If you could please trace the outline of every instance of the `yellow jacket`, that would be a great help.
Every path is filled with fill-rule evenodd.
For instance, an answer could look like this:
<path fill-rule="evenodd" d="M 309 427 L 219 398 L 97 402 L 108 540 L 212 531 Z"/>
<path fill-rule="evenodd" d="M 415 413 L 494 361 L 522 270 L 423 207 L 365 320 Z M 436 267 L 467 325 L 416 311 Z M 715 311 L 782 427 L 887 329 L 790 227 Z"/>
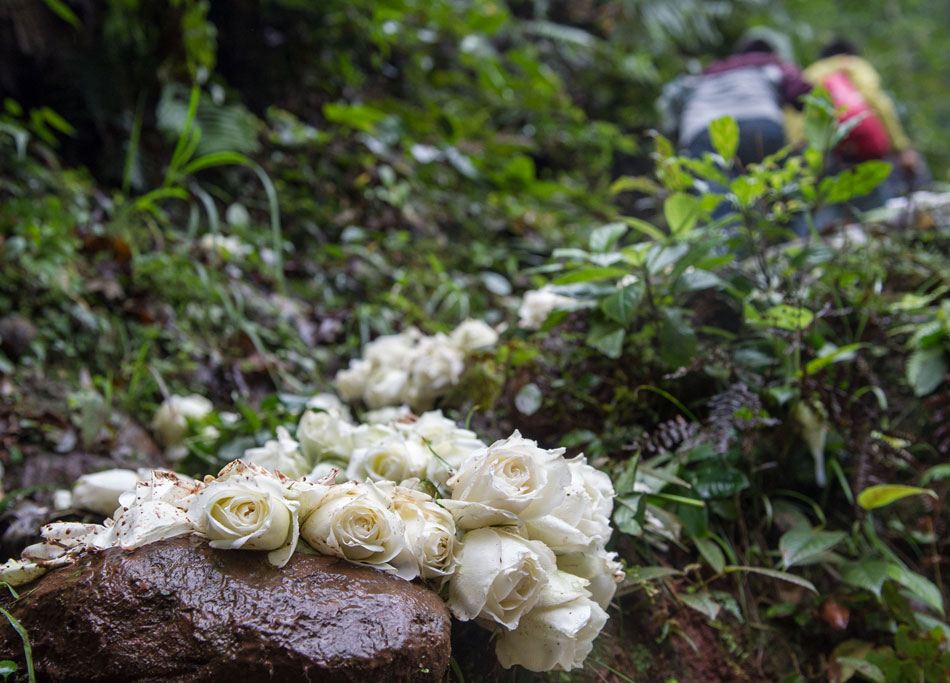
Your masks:
<path fill-rule="evenodd" d="M 892 101 L 881 89 L 879 75 L 868 61 L 858 56 L 843 54 L 821 59 L 804 70 L 803 75 L 806 81 L 818 86 L 827 76 L 839 71 L 844 71 L 852 83 L 881 121 L 887 131 L 894 152 L 898 153 L 911 148 L 911 144 L 900 123 Z M 803 141 L 802 116 L 799 112 L 787 111 L 785 120 L 787 136 L 790 141 L 797 144 Z"/>

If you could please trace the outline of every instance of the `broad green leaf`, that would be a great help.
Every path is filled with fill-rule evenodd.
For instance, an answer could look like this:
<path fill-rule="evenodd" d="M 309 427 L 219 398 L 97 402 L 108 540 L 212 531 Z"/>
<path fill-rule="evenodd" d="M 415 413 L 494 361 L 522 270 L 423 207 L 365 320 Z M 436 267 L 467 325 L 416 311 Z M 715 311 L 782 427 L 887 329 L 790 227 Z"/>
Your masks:
<path fill-rule="evenodd" d="M 532 415 L 541 407 L 542 401 L 542 393 L 539 387 L 534 383 L 529 383 L 522 387 L 515 397 L 515 408 L 522 414 L 528 416 Z"/>
<path fill-rule="evenodd" d="M 807 589 L 817 594 L 818 592 L 814 585 L 806 579 L 793 574 L 773 569 L 761 567 L 728 565 L 723 569 L 727 573 L 731 573 L 739 571 L 751 572 L 792 583 Z"/>
<path fill-rule="evenodd" d="M 709 133 L 711 141 L 718 154 L 724 158 L 727 162 L 731 162 L 735 156 L 738 148 L 739 140 L 739 128 L 737 123 L 731 116 L 724 116 L 709 123 Z"/>
<path fill-rule="evenodd" d="M 752 306 L 747 304 L 744 309 L 744 315 L 746 322 L 752 325 L 775 327 L 791 331 L 796 331 L 807 327 L 812 323 L 814 316 L 810 310 L 785 304 L 780 304 L 772 307 L 760 314 Z"/>
<path fill-rule="evenodd" d="M 671 308 L 663 308 L 661 312 L 661 323 L 658 333 L 661 359 L 670 367 L 680 367 L 688 365 L 692 360 L 696 352 L 698 341 L 695 333 L 686 318 L 686 312 L 681 309 Z"/>
<path fill-rule="evenodd" d="M 666 235 L 657 227 L 641 219 L 630 217 L 624 217 L 623 220 L 631 227 L 649 237 L 657 241 L 661 242 L 666 239 Z"/>
<path fill-rule="evenodd" d="M 818 189 L 826 203 L 830 204 L 844 202 L 854 197 L 867 194 L 888 176 L 891 170 L 890 163 L 878 160 L 864 162 L 835 176 L 823 179 Z"/>
<path fill-rule="evenodd" d="M 682 603 L 695 610 L 703 614 L 709 619 L 715 619 L 721 608 L 720 606 L 707 591 L 700 591 L 696 593 L 679 593 L 677 596 Z"/>
<path fill-rule="evenodd" d="M 916 396 L 921 397 L 930 393 L 938 387 L 948 369 L 948 365 L 943 349 L 939 348 L 919 349 L 915 351 L 907 358 L 906 367 L 906 376 Z"/>
<path fill-rule="evenodd" d="M 594 230 L 591 234 L 589 241 L 589 248 L 595 252 L 604 252 L 611 248 L 616 241 L 626 232 L 628 228 L 626 224 L 622 222 L 615 222 L 600 227 Z"/>
<path fill-rule="evenodd" d="M 834 363 L 853 359 L 855 350 L 856 351 L 869 345 L 865 343 L 853 343 L 838 348 L 832 352 L 808 362 L 805 369 L 805 374 L 812 375 Z"/>
<path fill-rule="evenodd" d="M 368 105 L 340 103 L 328 103 L 323 105 L 323 114 L 327 120 L 345 125 L 370 133 L 374 131 L 376 124 L 386 117 L 386 112 Z"/>
<path fill-rule="evenodd" d="M 641 282 L 635 282 L 621 288 L 601 302 L 601 309 L 608 318 L 622 325 L 627 326 L 632 322 L 634 315 L 643 293 L 643 286 Z"/>
<path fill-rule="evenodd" d="M 934 480 L 940 480 L 950 478 L 950 464 L 940 464 L 927 469 L 921 479 L 921 484 L 926 484 Z"/>
<path fill-rule="evenodd" d="M 621 356 L 625 334 L 625 328 L 612 324 L 601 324 L 593 325 L 585 341 L 590 346 L 598 350 L 609 358 L 616 359 Z"/>
<path fill-rule="evenodd" d="M 691 473 L 689 477 L 695 493 L 705 500 L 719 498 L 729 498 L 743 490 L 749 486 L 749 481 L 744 473 L 735 468 L 715 460 L 704 462 Z"/>
<path fill-rule="evenodd" d="M 829 550 L 847 537 L 845 532 L 837 531 L 824 531 L 801 528 L 795 528 L 788 531 L 780 538 L 779 547 L 782 557 L 783 567 L 786 569 L 796 565 L 804 564 Z"/>
<path fill-rule="evenodd" d="M 767 188 L 764 180 L 760 178 L 748 176 L 739 176 L 730 183 L 729 189 L 736 197 L 741 206 L 749 206 L 758 199 L 763 196 Z"/>
<path fill-rule="evenodd" d="M 627 191 L 633 191 L 640 192 L 651 195 L 657 193 L 660 188 L 654 180 L 643 176 L 621 176 L 612 183 L 609 189 L 610 195 L 618 194 Z"/>
<path fill-rule="evenodd" d="M 676 263 L 685 256 L 689 249 L 689 245 L 685 243 L 679 243 L 666 247 L 662 247 L 658 245 L 654 245 L 651 249 L 647 257 L 647 266 L 651 274 L 658 274 L 664 271 L 667 267 Z"/>
<path fill-rule="evenodd" d="M 926 489 L 913 486 L 899 485 L 874 485 L 863 490 L 857 497 L 858 504 L 863 508 L 869 510 L 885 506 L 904 497 L 921 494 L 928 495 L 935 499 L 939 499 L 937 493 L 931 489 Z"/>
<path fill-rule="evenodd" d="M 880 601 L 882 587 L 887 575 L 887 569 L 888 565 L 886 561 L 877 559 L 866 559 L 845 565 L 841 570 L 842 580 L 851 585 L 867 590 L 875 595 Z"/>
<path fill-rule="evenodd" d="M 847 667 L 863 676 L 874 683 L 887 683 L 886 677 L 881 669 L 874 664 L 864 659 L 849 657 L 839 657 L 834 660 L 843 667 Z M 848 680 L 843 678 L 841 680 Z"/>
<path fill-rule="evenodd" d="M 724 569 L 725 563 L 725 558 L 721 550 L 714 540 L 706 538 L 694 538 L 693 541 L 702 556 L 706 561 L 717 573 L 721 573 Z"/>
<path fill-rule="evenodd" d="M 582 269 L 571 272 L 564 275 L 555 280 L 553 284 L 558 285 L 597 281 L 607 279 L 617 279 L 629 274 L 629 270 L 622 268 L 600 267 Z"/>
<path fill-rule="evenodd" d="M 62 19 L 78 30 L 81 26 L 80 21 L 76 14 L 61 0 L 43 0 L 49 9 Z"/>
<path fill-rule="evenodd" d="M 221 152 L 210 153 L 197 158 L 190 162 L 182 169 L 182 174 L 188 175 L 207 168 L 225 165 L 245 165 L 250 166 L 252 162 L 244 155 L 239 153 L 223 151 Z"/>
<path fill-rule="evenodd" d="M 672 236 L 677 237 L 685 235 L 695 226 L 700 214 L 700 198 L 680 192 L 670 195 L 664 203 L 664 214 L 670 229 Z"/>
<path fill-rule="evenodd" d="M 941 593 L 937 586 L 926 578 L 897 564 L 889 564 L 887 570 L 888 577 L 908 590 L 923 602 L 938 612 L 941 616 L 945 615 Z"/>
<path fill-rule="evenodd" d="M 721 278 L 715 274 L 707 270 L 697 268 L 695 269 L 690 269 L 681 276 L 680 280 L 683 290 L 688 292 L 714 288 L 719 288 L 723 286 L 723 282 Z"/>
<path fill-rule="evenodd" d="M 638 536 L 643 533 L 642 524 L 645 508 L 645 499 L 637 493 L 615 498 L 617 504 L 613 514 L 614 527 L 627 535 Z"/>

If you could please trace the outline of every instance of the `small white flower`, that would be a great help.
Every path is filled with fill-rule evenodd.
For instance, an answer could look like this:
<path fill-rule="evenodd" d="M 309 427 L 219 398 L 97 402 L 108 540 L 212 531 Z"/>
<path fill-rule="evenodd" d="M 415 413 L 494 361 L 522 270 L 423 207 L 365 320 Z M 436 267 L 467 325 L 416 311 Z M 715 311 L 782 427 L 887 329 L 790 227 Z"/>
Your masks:
<path fill-rule="evenodd" d="M 592 643 L 607 621 L 607 614 L 597 603 L 590 599 L 590 594 L 584 587 L 586 580 L 559 571 L 554 573 L 542 591 L 538 605 L 524 616 L 515 630 L 502 633 L 496 641 L 496 654 L 503 667 L 508 668 L 517 664 L 529 670 L 539 672 L 556 670 L 567 671 L 581 667 L 592 648 Z"/>
<path fill-rule="evenodd" d="M 370 361 L 363 359 L 355 359 L 350 362 L 348 368 L 338 371 L 334 379 L 334 384 L 341 398 L 349 403 L 361 399 L 366 388 L 368 379 L 373 367 Z"/>
<path fill-rule="evenodd" d="M 376 409 L 391 405 L 397 405 L 406 401 L 409 389 L 409 374 L 407 370 L 396 368 L 378 367 L 368 378 L 362 396 L 363 401 L 372 409 Z"/>
<path fill-rule="evenodd" d="M 217 236 L 211 233 L 207 233 L 199 240 L 199 245 L 201 249 L 207 252 L 211 252 L 217 249 L 218 254 L 225 259 L 239 260 L 253 252 L 253 248 L 235 236 L 218 234 Z"/>
<path fill-rule="evenodd" d="M 542 543 L 528 540 L 499 528 L 487 527 L 468 532 L 463 536 L 457 558 L 457 568 L 450 580 L 448 606 L 457 618 L 464 621 L 479 618 L 492 620 L 508 629 L 517 628 L 520 618 L 537 604 L 549 575 L 556 570 L 554 554 Z"/>
<path fill-rule="evenodd" d="M 167 448 L 178 444 L 184 439 L 188 432 L 188 420 L 201 420 L 213 411 L 213 404 L 205 397 L 195 394 L 185 397 L 173 395 L 161 404 L 153 419 L 152 427 L 161 445 Z"/>
<path fill-rule="evenodd" d="M 443 395 L 456 385 L 465 367 L 464 353 L 453 345 L 445 335 L 439 335 L 424 338 L 419 344 L 410 366 L 409 404 L 415 407 L 427 407 L 438 397 Z"/>
<path fill-rule="evenodd" d="M 413 556 L 418 563 L 420 576 L 426 579 L 445 578 L 452 574 L 455 564 L 456 528 L 451 514 L 440 506 L 427 494 L 401 486 L 394 486 L 392 494 L 394 508 L 406 526 L 407 542 Z"/>
<path fill-rule="evenodd" d="M 411 414 L 410 408 L 405 404 L 398 406 L 389 406 L 365 412 L 362 418 L 364 423 L 369 424 L 389 424 L 400 420 Z"/>
<path fill-rule="evenodd" d="M 522 304 L 519 310 L 519 327 L 526 329 L 539 329 L 551 313 L 556 309 L 569 310 L 573 309 L 576 303 L 574 299 L 555 293 L 550 286 L 546 285 L 539 290 L 532 290 L 525 293 Z"/>

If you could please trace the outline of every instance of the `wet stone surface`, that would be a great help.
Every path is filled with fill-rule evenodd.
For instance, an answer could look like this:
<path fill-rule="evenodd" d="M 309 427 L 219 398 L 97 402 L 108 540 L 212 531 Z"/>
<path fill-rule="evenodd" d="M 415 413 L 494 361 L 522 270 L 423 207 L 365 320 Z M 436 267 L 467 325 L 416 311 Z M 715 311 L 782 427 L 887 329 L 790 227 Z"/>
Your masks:
<path fill-rule="evenodd" d="M 438 595 L 421 586 L 334 558 L 297 553 L 282 570 L 269 566 L 264 552 L 212 550 L 202 539 L 187 537 L 152 544 L 129 553 L 116 548 L 86 556 L 78 564 L 52 572 L 30 586 L 24 586 L 11 610 L 29 632 L 39 680 L 68 681 L 324 681 L 441 681 L 450 661 L 450 615 Z M 23 663 L 22 642 L 5 620 L 0 626 L 0 657 Z"/>

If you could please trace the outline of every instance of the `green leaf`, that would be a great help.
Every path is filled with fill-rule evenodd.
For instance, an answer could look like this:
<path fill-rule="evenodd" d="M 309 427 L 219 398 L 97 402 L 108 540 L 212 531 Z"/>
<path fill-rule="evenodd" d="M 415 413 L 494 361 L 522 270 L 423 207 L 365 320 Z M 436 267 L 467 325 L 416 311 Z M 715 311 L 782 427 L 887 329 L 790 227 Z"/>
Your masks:
<path fill-rule="evenodd" d="M 630 217 L 624 217 L 623 220 L 631 227 L 656 241 L 662 242 L 666 239 L 666 235 L 657 227 L 641 219 Z"/>
<path fill-rule="evenodd" d="M 635 567 L 628 572 L 628 579 L 634 582 L 642 582 L 655 580 L 671 576 L 680 576 L 684 573 L 676 568 L 657 566 L 648 566 L 644 567 Z"/>
<path fill-rule="evenodd" d="M 938 612 L 942 617 L 945 613 L 941 594 L 937 586 L 926 578 L 897 564 L 889 564 L 887 570 L 888 577 L 908 590 L 923 602 Z"/>
<path fill-rule="evenodd" d="M 591 347 L 596 349 L 611 359 L 616 359 L 621 356 L 625 334 L 625 329 L 614 324 L 606 324 L 601 323 L 593 325 L 586 339 L 586 343 Z"/>
<path fill-rule="evenodd" d="M 515 397 L 515 408 L 522 414 L 528 416 L 532 415 L 541 407 L 542 401 L 542 393 L 539 387 L 534 383 L 529 383 L 522 387 Z"/>
<path fill-rule="evenodd" d="M 866 660 L 852 657 L 838 657 L 834 660 L 843 667 L 849 667 L 866 678 L 874 683 L 887 683 L 887 680 L 882 670 L 874 664 Z"/>
<path fill-rule="evenodd" d="M 661 357 L 668 366 L 676 368 L 688 365 L 692 360 L 696 352 L 698 341 L 695 333 L 686 318 L 686 312 L 681 309 L 671 308 L 663 308 L 661 312 L 661 323 L 658 333 Z"/>
<path fill-rule="evenodd" d="M 805 374 L 812 375 L 834 363 L 853 359 L 856 351 L 869 345 L 865 343 L 853 343 L 838 348 L 832 352 L 819 358 L 816 358 L 806 364 L 805 370 Z"/>
<path fill-rule="evenodd" d="M 720 606 L 707 591 L 700 591 L 696 593 L 679 593 L 677 596 L 682 603 L 706 616 L 709 619 L 715 619 L 721 608 Z"/>
<path fill-rule="evenodd" d="M 729 189 L 736 197 L 741 206 L 749 206 L 758 199 L 763 196 L 767 188 L 765 182 L 762 178 L 747 176 L 739 176 L 730 183 Z"/>
<path fill-rule="evenodd" d="M 595 252 L 604 252 L 611 248 L 616 241 L 626 232 L 628 228 L 626 224 L 622 222 L 615 222 L 600 227 L 594 230 L 591 234 L 589 241 L 589 248 Z"/>
<path fill-rule="evenodd" d="M 635 311 L 642 297 L 644 289 L 641 282 L 635 282 L 621 288 L 603 300 L 601 304 L 601 309 L 608 318 L 622 325 L 627 326 L 633 321 Z"/>
<path fill-rule="evenodd" d="M 345 125 L 370 133 L 374 131 L 376 124 L 386 117 L 386 113 L 379 109 L 365 105 L 341 103 L 328 103 L 323 105 L 323 115 L 329 121 Z"/>
<path fill-rule="evenodd" d="M 906 376 L 916 396 L 921 397 L 930 393 L 938 387 L 948 369 L 948 365 L 943 349 L 939 348 L 920 349 L 916 350 L 908 357 L 906 367 Z"/>
<path fill-rule="evenodd" d="M 825 552 L 844 540 L 847 534 L 840 531 L 824 531 L 802 528 L 795 528 L 788 531 L 780 538 L 779 547 L 782 557 L 783 567 L 786 569 L 796 565 L 804 564 Z"/>
<path fill-rule="evenodd" d="M 880 600 L 882 587 L 887 575 L 887 561 L 875 559 L 866 559 L 856 562 L 847 564 L 842 568 L 841 573 L 842 580 L 853 586 L 867 590 L 872 593 Z"/>
<path fill-rule="evenodd" d="M 49 9 L 62 19 L 77 29 L 81 28 L 81 24 L 76 14 L 61 0 L 43 0 Z"/>
<path fill-rule="evenodd" d="M 795 331 L 807 327 L 812 323 L 814 316 L 810 310 L 785 304 L 780 304 L 772 307 L 760 314 L 752 306 L 747 304 L 744 310 L 744 315 L 746 322 L 752 325 L 774 327 L 791 331 Z"/>
<path fill-rule="evenodd" d="M 711 567 L 718 573 L 723 572 L 725 564 L 725 558 L 721 550 L 714 540 L 706 538 L 693 538 L 694 543 L 702 556 Z"/>
<path fill-rule="evenodd" d="M 640 536 L 643 531 L 642 524 L 645 508 L 645 500 L 639 493 L 615 498 L 617 506 L 613 514 L 614 527 L 623 533 L 634 536 Z"/>
<path fill-rule="evenodd" d="M 681 192 L 677 192 L 668 197 L 664 203 L 664 215 L 670 228 L 671 236 L 680 237 L 688 233 L 695 225 L 700 215 L 700 198 Z"/>
<path fill-rule="evenodd" d="M 766 576 L 795 584 L 807 589 L 817 594 L 818 592 L 814 585 L 807 580 L 796 575 L 781 571 L 763 567 L 743 566 L 728 565 L 723 569 L 727 573 L 732 573 L 738 571 L 742 571 L 760 574 Z"/>
<path fill-rule="evenodd" d="M 940 480 L 950 478 L 950 464 L 939 464 L 926 470 L 921 479 L 921 484 L 926 484 L 934 480 Z"/>
<path fill-rule="evenodd" d="M 702 462 L 688 477 L 696 494 L 705 500 L 719 498 L 728 498 L 740 492 L 749 486 L 749 481 L 744 473 L 735 468 L 715 460 Z"/>
<path fill-rule="evenodd" d="M 249 158 L 240 153 L 223 151 L 207 154 L 197 158 L 187 164 L 182 171 L 185 175 L 194 173 L 207 168 L 225 165 L 249 165 L 252 163 Z"/>
<path fill-rule="evenodd" d="M 615 279 L 620 278 L 630 273 L 628 269 L 607 267 L 598 267 L 596 268 L 587 268 L 571 272 L 562 276 L 554 281 L 553 284 L 558 285 L 571 284 L 596 281 L 607 279 Z"/>
<path fill-rule="evenodd" d="M 709 133 L 711 141 L 718 154 L 724 158 L 727 162 L 731 162 L 735 156 L 738 148 L 739 140 L 739 128 L 737 123 L 731 116 L 724 116 L 709 123 Z"/>
<path fill-rule="evenodd" d="M 819 186 L 819 191 L 823 197 L 825 202 L 830 204 L 844 202 L 854 197 L 867 194 L 872 190 L 888 176 L 891 170 L 891 164 L 878 160 L 864 162 L 833 177 L 825 178 Z"/>
<path fill-rule="evenodd" d="M 913 486 L 886 484 L 888 485 L 874 485 L 863 490 L 857 497 L 857 501 L 860 506 L 867 510 L 883 507 L 895 501 L 908 496 L 923 494 L 928 495 L 935 499 L 939 499 L 937 493 L 930 489 L 926 489 Z"/>

